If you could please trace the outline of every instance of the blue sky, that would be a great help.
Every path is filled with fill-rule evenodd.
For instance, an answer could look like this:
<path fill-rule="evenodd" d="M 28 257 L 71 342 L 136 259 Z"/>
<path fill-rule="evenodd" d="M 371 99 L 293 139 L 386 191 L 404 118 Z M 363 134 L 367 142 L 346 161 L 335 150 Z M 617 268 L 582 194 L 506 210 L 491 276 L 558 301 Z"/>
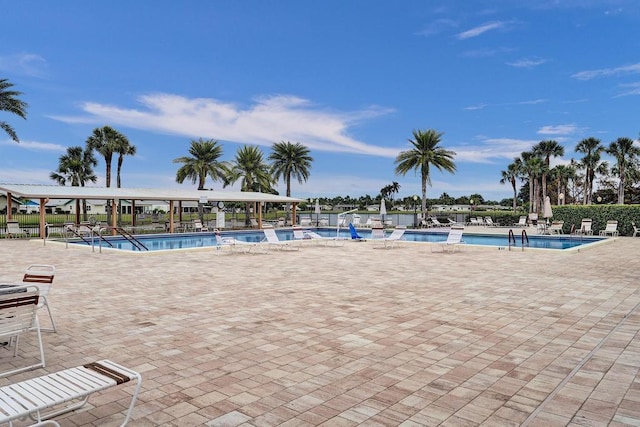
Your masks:
<path fill-rule="evenodd" d="M 29 105 L 27 121 L 2 112 L 0 118 L 13 125 L 21 140 L 19 145 L 0 133 L 0 182 L 53 184 L 49 177 L 68 146 L 83 145 L 94 128 L 109 125 L 124 133 L 137 148 L 137 155 L 125 159 L 122 178 L 124 187 L 177 188 L 173 159 L 187 154 L 190 139 L 213 138 L 222 142 L 225 160 L 232 160 L 241 144 L 260 145 L 267 157 L 272 143 L 287 140 L 308 145 L 314 158 L 310 179 L 304 185 L 293 184 L 292 197 L 377 196 L 381 188 L 397 180 L 401 186 L 399 197 L 420 193 L 419 175 L 395 176 L 394 156 L 407 148 L 413 129 L 435 129 L 444 133 L 442 146 L 455 152 L 456 174 L 433 172 L 428 196 L 482 194 L 486 199 L 499 200 L 513 195 L 510 186 L 499 184 L 500 173 L 518 155 L 543 139 L 555 139 L 566 147 L 566 155 L 555 163 L 570 161 L 577 141 L 594 135 L 606 144 L 621 136 L 637 139 L 640 131 L 640 3 L 635 0 L 576 0 L 410 1 L 394 2 L 363 0 L 289 1 L 184 1 L 150 0 L 97 2 L 73 1 L 0 0 L 4 16 L 0 38 L 0 77 L 9 79 Z M 104 185 L 104 160 L 99 158 L 99 185 Z M 222 189 L 221 183 L 207 182 L 208 187 Z"/>

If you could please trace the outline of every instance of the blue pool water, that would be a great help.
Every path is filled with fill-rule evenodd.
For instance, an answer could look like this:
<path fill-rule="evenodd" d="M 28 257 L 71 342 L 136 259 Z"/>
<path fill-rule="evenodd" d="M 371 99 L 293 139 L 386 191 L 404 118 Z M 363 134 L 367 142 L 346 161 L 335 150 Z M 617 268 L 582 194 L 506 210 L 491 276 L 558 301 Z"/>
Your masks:
<path fill-rule="evenodd" d="M 140 235 L 136 238 L 151 251 L 182 249 L 205 247 L 213 247 L 217 245 L 215 237 L 212 233 L 193 233 L 185 234 Z M 528 237 L 528 247 L 535 248 L 563 250 L 576 247 L 603 240 L 602 238 L 594 237 L 556 236 L 542 236 L 537 235 Z M 464 234 L 463 239 L 466 244 L 502 247 L 509 247 L 507 235 L 481 234 Z M 420 242 L 437 242 L 446 241 L 447 231 L 435 232 L 418 231 L 408 230 L 401 240 Z M 100 242 L 102 247 L 110 247 L 123 250 L 137 250 L 132 243 L 121 237 L 107 237 L 110 245 L 104 242 Z M 223 233 L 223 235 L 231 235 L 237 239 L 252 242 L 260 242 L 264 236 L 262 232 L 252 231 L 248 232 L 237 232 Z M 293 240 L 293 234 L 291 230 L 277 230 L 278 237 L 282 240 Z M 324 236 L 336 236 L 336 230 L 319 229 L 318 233 Z M 368 230 L 358 230 L 359 234 L 366 239 L 372 233 Z M 517 234 L 515 247 L 522 247 L 522 236 Z M 350 238 L 349 230 L 340 230 L 340 236 Z M 80 241 L 72 243 L 86 245 L 85 242 Z M 94 239 L 96 246 L 98 245 L 98 239 Z"/>

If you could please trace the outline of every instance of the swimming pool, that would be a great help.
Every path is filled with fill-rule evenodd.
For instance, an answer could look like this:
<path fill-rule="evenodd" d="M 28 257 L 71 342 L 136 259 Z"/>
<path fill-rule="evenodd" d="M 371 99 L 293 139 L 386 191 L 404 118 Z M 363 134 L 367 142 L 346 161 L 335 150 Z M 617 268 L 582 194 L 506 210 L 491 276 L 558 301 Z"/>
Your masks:
<path fill-rule="evenodd" d="M 201 233 L 178 234 L 144 235 L 136 236 L 136 239 L 146 247 L 148 251 L 154 251 L 188 249 L 217 246 L 215 236 L 211 233 Z M 534 235 L 528 237 L 528 246 L 525 239 L 525 246 L 532 248 L 562 250 L 579 247 L 604 240 L 603 238 L 588 236 L 583 237 Z M 486 246 L 509 247 L 508 235 L 464 233 L 463 239 L 466 244 Z M 447 230 L 437 231 L 421 231 L 407 230 L 401 240 L 419 242 L 438 242 L 445 241 L 447 236 Z M 140 251 L 133 243 L 122 237 L 107 237 L 108 243 L 95 239 L 93 244 L 108 248 L 132 251 Z M 242 232 L 224 232 L 223 235 L 231 235 L 237 239 L 252 242 L 261 242 L 264 236 L 261 231 L 244 231 Z M 289 229 L 276 230 L 280 240 L 293 240 L 293 232 Z M 336 229 L 317 229 L 318 234 L 325 236 L 336 236 Z M 515 247 L 522 248 L 522 236 L 517 234 Z M 339 236 L 350 238 L 349 230 L 340 230 Z M 365 239 L 370 236 L 371 232 L 367 230 L 358 230 Z M 88 244 L 82 241 L 71 241 L 68 243 L 86 245 Z"/>

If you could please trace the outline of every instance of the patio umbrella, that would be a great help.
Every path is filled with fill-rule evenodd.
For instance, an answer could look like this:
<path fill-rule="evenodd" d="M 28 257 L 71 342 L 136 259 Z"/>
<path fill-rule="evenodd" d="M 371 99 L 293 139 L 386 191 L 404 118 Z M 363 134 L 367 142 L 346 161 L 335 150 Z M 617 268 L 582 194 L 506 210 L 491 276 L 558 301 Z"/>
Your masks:
<path fill-rule="evenodd" d="M 546 196 L 544 204 L 543 215 L 543 217 L 547 219 L 552 217 L 553 215 L 551 204 L 549 196 Z"/>
<path fill-rule="evenodd" d="M 315 204 L 315 212 L 317 216 L 317 222 L 316 226 L 320 225 L 319 224 L 319 216 L 321 212 L 321 208 L 319 203 L 319 199 L 316 199 Z"/>
<path fill-rule="evenodd" d="M 384 224 L 384 216 L 387 214 L 386 207 L 385 199 L 383 198 L 382 197 L 379 212 L 380 214 L 382 223 Z"/>

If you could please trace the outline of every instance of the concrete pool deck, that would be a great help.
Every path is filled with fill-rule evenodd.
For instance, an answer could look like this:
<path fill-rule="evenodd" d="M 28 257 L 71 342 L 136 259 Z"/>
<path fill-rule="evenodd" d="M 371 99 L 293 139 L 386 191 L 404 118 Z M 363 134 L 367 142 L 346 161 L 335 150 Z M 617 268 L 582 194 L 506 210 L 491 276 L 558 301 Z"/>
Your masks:
<path fill-rule="evenodd" d="M 212 249 L 139 255 L 109 251 L 102 253 L 27 240 L 0 240 L 3 265 L 0 281 L 19 281 L 28 263 L 50 263 L 58 268 L 50 300 L 59 333 L 43 333 L 47 367 L 0 380 L 1 385 L 101 359 L 110 359 L 142 373 L 143 387 L 129 426 L 430 426 L 489 426 L 640 425 L 640 290 L 638 284 L 640 239 L 624 237 L 577 252 L 502 250 L 472 247 L 454 254 L 432 253 L 430 243 L 406 243 L 392 250 L 378 249 L 369 242 L 349 242 L 343 247 L 304 246 L 299 252 L 270 251 L 268 255 L 215 255 Z M 118 387 L 93 397 L 85 409 L 56 418 L 63 426 L 114 426 L 120 424 L 132 387 Z M 23 338 L 17 359 L 0 348 L 0 367 L 5 368 L 35 353 L 32 337 Z M 48 326 L 44 312 L 40 322 Z"/>

